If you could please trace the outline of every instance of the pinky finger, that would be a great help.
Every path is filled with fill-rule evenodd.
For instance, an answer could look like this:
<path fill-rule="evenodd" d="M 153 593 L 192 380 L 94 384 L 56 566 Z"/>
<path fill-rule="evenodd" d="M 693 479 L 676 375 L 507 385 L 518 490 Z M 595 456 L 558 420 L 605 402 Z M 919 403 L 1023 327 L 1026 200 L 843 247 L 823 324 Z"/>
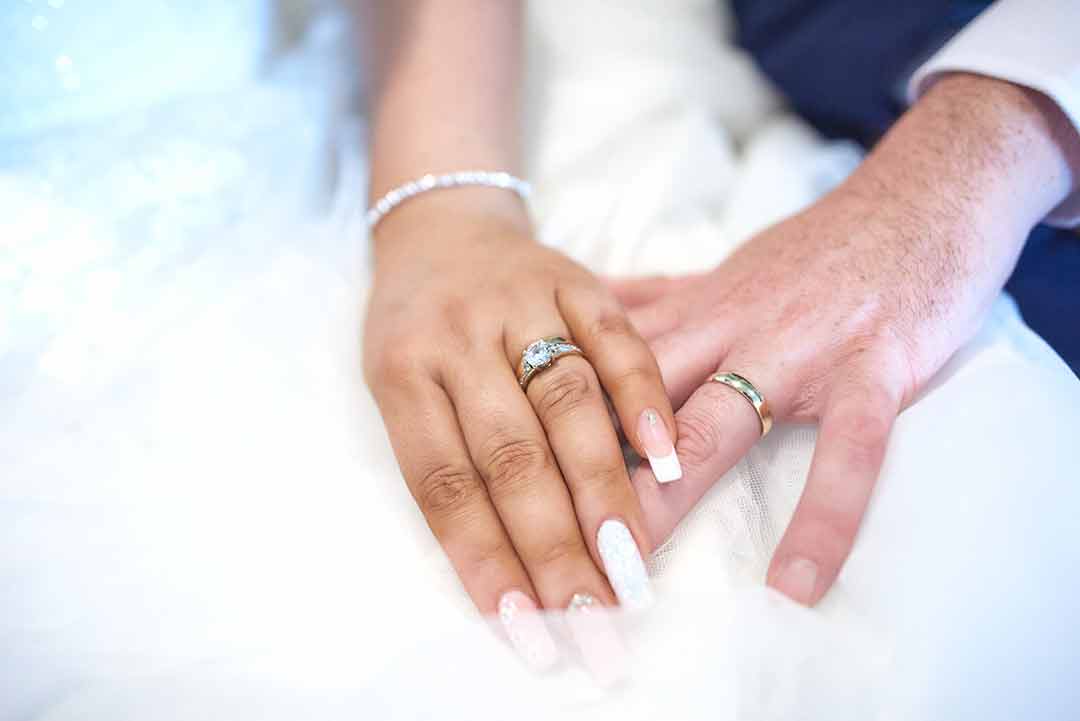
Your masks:
<path fill-rule="evenodd" d="M 795 601 L 807 605 L 815 605 L 833 584 L 852 547 L 882 465 L 889 435 L 899 409 L 899 398 L 878 386 L 854 386 L 831 399 L 822 416 L 819 435 L 806 486 L 789 525 L 774 555 L 768 575 L 769 584 Z"/>

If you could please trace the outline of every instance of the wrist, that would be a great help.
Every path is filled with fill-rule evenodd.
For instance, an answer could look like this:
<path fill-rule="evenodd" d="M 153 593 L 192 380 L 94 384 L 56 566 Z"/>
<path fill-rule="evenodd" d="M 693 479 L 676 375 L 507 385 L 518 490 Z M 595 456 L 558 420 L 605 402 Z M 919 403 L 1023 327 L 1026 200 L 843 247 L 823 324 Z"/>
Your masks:
<path fill-rule="evenodd" d="M 1058 107 L 1042 94 L 1004 81 L 981 76 L 957 73 L 943 76 L 890 131 L 845 186 L 848 190 L 886 202 L 928 210 L 940 218 L 954 218 L 974 228 L 992 232 L 1005 230 L 1018 242 L 1074 189 L 1076 168 L 1080 168 L 1080 139 Z"/>
<path fill-rule="evenodd" d="M 512 190 L 487 186 L 458 186 L 429 191 L 408 199 L 384 217 L 372 231 L 371 236 L 377 273 L 398 258 L 415 258 L 417 254 L 432 254 L 452 259 L 479 244 L 489 244 L 500 239 L 531 237 L 531 225 L 526 203 Z"/>

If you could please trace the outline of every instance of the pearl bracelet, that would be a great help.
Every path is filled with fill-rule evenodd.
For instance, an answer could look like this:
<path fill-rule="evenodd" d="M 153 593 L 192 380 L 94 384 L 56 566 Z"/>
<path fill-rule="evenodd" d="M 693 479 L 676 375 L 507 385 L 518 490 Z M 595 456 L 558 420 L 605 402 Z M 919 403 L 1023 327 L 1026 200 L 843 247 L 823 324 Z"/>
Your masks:
<path fill-rule="evenodd" d="M 428 174 L 394 188 L 379 199 L 365 214 L 365 220 L 369 230 L 373 230 L 379 221 L 399 205 L 410 198 L 430 190 L 472 185 L 494 187 L 513 190 L 524 200 L 528 199 L 531 193 L 531 184 L 506 172 L 496 171 L 470 170 L 437 175 Z"/>

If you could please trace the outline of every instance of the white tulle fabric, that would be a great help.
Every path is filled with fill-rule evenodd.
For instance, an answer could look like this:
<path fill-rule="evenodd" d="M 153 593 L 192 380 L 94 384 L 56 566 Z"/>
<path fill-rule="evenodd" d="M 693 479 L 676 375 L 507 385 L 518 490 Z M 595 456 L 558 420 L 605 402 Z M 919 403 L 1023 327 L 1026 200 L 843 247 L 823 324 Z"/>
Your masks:
<path fill-rule="evenodd" d="M 4 8 L 3 88 L 18 117 L 4 113 L 0 149 L 0 712 L 0 718 L 101 719 L 872 719 L 1060 717 L 1073 701 L 1079 632 L 1073 622 L 1080 558 L 1073 521 L 1079 501 L 1080 384 L 1002 298 L 981 332 L 900 419 L 865 529 L 835 589 L 817 611 L 804 611 L 760 588 L 761 576 L 801 489 L 815 439 L 812 427 L 779 427 L 722 480 L 651 562 L 660 604 L 645 620 L 620 620 L 635 656 L 632 682 L 612 693 L 598 690 L 573 658 L 544 680 L 532 677 L 473 611 L 400 481 L 379 417 L 362 384 L 357 340 L 368 277 L 364 247 L 362 127 L 346 110 L 355 72 L 343 14 L 319 11 L 299 27 L 266 19 L 305 17 L 303 4 L 118 2 L 116 13 L 73 0 L 49 0 Z M 541 236 L 602 272 L 677 272 L 715 264 L 753 231 L 811 201 L 849 171 L 859 156 L 846 144 L 826 144 L 786 112 L 744 56 L 730 46 L 721 6 L 701 0 L 668 3 L 546 0 L 530 5 L 529 146 Z M 191 74 L 190 64 L 209 57 L 214 71 Z M 62 76 L 86 65 L 77 85 Z"/>

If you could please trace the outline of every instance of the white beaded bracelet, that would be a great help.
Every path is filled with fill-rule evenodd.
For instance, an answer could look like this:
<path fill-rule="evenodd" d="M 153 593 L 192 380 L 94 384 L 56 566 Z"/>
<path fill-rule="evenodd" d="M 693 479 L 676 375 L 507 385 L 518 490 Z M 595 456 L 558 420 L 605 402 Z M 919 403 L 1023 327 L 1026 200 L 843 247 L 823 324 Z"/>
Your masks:
<path fill-rule="evenodd" d="M 364 215 L 369 230 L 374 229 L 378 222 L 396 207 L 408 199 L 425 192 L 436 189 L 471 185 L 495 187 L 513 190 L 524 200 L 528 199 L 531 193 L 531 184 L 506 172 L 496 171 L 470 170 L 437 175 L 428 174 L 394 188 L 378 200 Z"/>

